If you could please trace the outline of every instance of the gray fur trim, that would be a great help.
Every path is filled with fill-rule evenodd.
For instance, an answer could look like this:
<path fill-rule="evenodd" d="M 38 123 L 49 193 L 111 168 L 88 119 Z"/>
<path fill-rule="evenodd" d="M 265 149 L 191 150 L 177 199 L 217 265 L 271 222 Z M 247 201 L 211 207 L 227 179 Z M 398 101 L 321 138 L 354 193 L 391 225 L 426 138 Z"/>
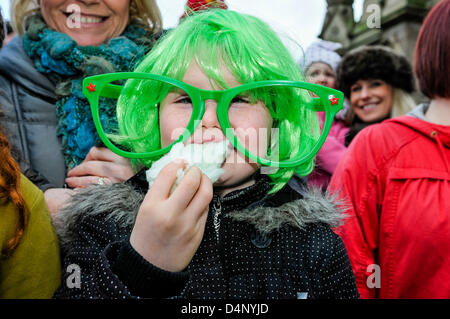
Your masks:
<path fill-rule="evenodd" d="M 78 191 L 72 198 L 71 202 L 67 205 L 54 216 L 53 222 L 63 247 L 75 237 L 78 224 L 83 217 L 104 214 L 107 221 L 111 219 L 120 227 L 134 226 L 137 213 L 145 195 L 140 193 L 131 186 L 126 184 L 115 184 L 113 185 L 97 185 Z M 234 220 L 252 224 L 261 234 L 267 234 L 288 226 L 302 229 L 309 223 L 324 223 L 332 227 L 340 226 L 344 217 L 343 210 L 337 207 L 342 205 L 329 195 L 323 195 L 320 190 L 310 189 L 304 194 L 302 199 L 287 203 L 279 207 L 259 207 L 237 211 L 227 215 Z"/>
<path fill-rule="evenodd" d="M 113 219 L 118 226 L 125 227 L 134 225 L 138 210 L 145 195 L 137 191 L 131 186 L 127 184 L 114 184 L 112 185 L 96 185 L 77 191 L 68 205 L 61 209 L 53 218 L 53 222 L 63 247 L 74 238 L 76 232 L 77 226 L 83 217 L 105 214 L 106 220 Z"/>
<path fill-rule="evenodd" d="M 260 207 L 233 212 L 227 216 L 237 221 L 246 222 L 252 224 L 261 234 L 266 235 L 272 232 L 277 231 L 288 226 L 296 228 L 303 229 L 307 224 L 316 223 L 323 223 L 328 225 L 333 228 L 341 225 L 346 217 L 342 208 L 342 203 L 336 200 L 337 196 L 332 196 L 326 192 L 325 196 L 319 189 L 311 188 L 304 194 L 302 199 L 290 202 L 278 207 Z"/>

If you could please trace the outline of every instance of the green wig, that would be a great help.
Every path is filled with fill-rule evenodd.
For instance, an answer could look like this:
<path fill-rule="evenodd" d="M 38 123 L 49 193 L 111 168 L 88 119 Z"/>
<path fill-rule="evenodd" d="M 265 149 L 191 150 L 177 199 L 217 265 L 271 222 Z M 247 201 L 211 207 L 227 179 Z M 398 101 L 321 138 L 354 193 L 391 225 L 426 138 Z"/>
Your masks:
<path fill-rule="evenodd" d="M 290 54 L 274 31 L 265 23 L 255 17 L 227 10 L 209 10 L 188 16 L 175 28 L 163 36 L 134 71 L 166 76 L 181 81 L 191 62 L 195 61 L 206 75 L 220 88 L 224 89 L 228 88 L 222 75 L 220 65 L 224 64 L 234 77 L 242 84 L 267 80 L 283 80 L 304 81 L 304 77 Z M 119 98 L 117 111 L 120 131 L 123 138 L 122 143 L 135 152 L 144 152 L 160 149 L 159 114 L 159 103 L 168 92 L 164 87 L 147 89 L 136 87 L 140 81 L 128 81 Z M 263 97 L 263 101 L 275 106 L 276 117 L 274 121 L 279 132 L 280 146 L 280 162 L 290 154 L 309 153 L 318 139 L 319 133 L 316 114 L 303 104 L 312 103 L 310 96 L 306 94 L 302 99 L 302 106 L 287 95 L 270 96 Z M 294 168 L 280 168 L 274 173 L 269 175 L 273 183 L 272 193 L 281 189 L 293 175 L 306 176 L 313 170 L 314 158 Z M 154 160 L 140 160 L 134 164 L 142 164 L 149 167 Z"/>

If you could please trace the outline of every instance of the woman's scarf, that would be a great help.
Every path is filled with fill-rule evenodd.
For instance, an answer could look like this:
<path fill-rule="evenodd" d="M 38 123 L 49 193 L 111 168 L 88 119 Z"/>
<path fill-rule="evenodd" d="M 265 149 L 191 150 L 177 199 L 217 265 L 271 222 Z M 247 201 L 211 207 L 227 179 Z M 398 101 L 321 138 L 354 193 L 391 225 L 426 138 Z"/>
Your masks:
<path fill-rule="evenodd" d="M 96 47 L 92 46 L 78 46 L 76 42 L 67 35 L 50 29 L 43 19 L 41 15 L 37 14 L 28 18 L 23 39 L 23 46 L 25 51 L 38 71 L 44 74 L 55 84 L 57 100 L 56 107 L 56 114 L 58 121 L 57 135 L 62 137 L 62 149 L 66 164 L 69 169 L 81 163 L 84 159 L 91 147 L 100 143 L 91 115 L 89 103 L 82 93 L 82 80 L 88 76 L 113 72 L 122 72 L 131 71 L 152 47 L 156 37 L 138 23 L 130 23 L 120 37 L 114 38 L 107 43 Z M 103 115 L 102 122 L 108 122 L 107 115 L 115 112 L 115 106 L 110 103 L 103 108 L 107 111 Z"/>
<path fill-rule="evenodd" d="M 390 113 L 389 115 L 379 120 L 378 120 L 371 122 L 363 122 L 363 121 L 359 119 L 359 117 L 355 115 L 354 119 L 350 128 L 348 132 L 345 137 L 345 146 L 348 147 L 352 141 L 360 131 L 369 126 L 375 124 L 380 123 L 390 118 Z"/>

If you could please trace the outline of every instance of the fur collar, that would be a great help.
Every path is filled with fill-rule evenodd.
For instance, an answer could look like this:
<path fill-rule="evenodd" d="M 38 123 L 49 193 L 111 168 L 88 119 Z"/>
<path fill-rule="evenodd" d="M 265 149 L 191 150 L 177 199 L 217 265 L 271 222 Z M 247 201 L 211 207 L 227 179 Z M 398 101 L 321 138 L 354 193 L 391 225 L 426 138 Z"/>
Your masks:
<path fill-rule="evenodd" d="M 336 198 L 331 196 L 327 193 L 323 194 L 321 190 L 316 188 L 311 188 L 302 193 L 303 198 L 282 204 L 278 207 L 271 207 L 261 206 L 234 212 L 227 216 L 237 221 L 246 222 L 252 224 L 261 234 L 266 235 L 279 230 L 288 226 L 300 229 L 303 229 L 307 224 L 320 223 L 328 225 L 333 228 L 340 226 L 343 220 L 346 216 L 341 208 L 341 202 L 336 202 Z"/>
<path fill-rule="evenodd" d="M 54 224 L 63 248 L 75 238 L 77 227 L 84 216 L 102 215 L 106 221 L 111 220 L 119 227 L 133 227 L 141 203 L 145 195 L 130 184 L 97 185 L 78 191 L 72 198 L 71 202 L 58 212 L 54 217 Z M 322 223 L 334 227 L 338 227 L 345 216 L 339 207 L 341 203 L 336 203 L 335 199 L 317 189 L 310 189 L 302 194 L 302 198 L 274 207 L 260 206 L 233 212 L 225 216 L 237 221 L 251 223 L 261 234 L 268 234 L 288 226 L 303 229 L 307 224 L 316 223 Z"/>

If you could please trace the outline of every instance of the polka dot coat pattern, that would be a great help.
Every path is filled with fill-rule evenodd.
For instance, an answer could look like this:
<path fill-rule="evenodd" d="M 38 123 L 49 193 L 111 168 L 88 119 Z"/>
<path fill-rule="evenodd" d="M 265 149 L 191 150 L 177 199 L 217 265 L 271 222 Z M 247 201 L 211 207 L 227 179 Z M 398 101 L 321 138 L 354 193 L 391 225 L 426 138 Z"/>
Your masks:
<path fill-rule="evenodd" d="M 128 243 L 134 219 L 122 218 L 136 213 L 139 203 L 129 205 L 127 215 L 121 210 L 121 218 L 112 217 L 119 208 L 108 208 L 108 204 L 102 206 L 104 210 L 100 213 L 94 209 L 99 205 L 98 196 L 109 199 L 131 196 L 135 193 L 145 194 L 145 189 L 131 190 L 130 186 L 102 186 L 100 196 L 97 187 L 83 193 L 61 213 L 75 212 L 82 204 L 83 212 L 77 213 L 71 222 L 66 221 L 65 230 L 57 226 L 60 235 L 70 229 L 70 238 L 63 241 L 64 256 L 63 283 L 55 293 L 56 298 L 179 298 L 222 299 L 250 298 L 261 299 L 289 299 L 305 296 L 312 299 L 323 298 L 341 299 L 358 297 L 354 278 L 345 248 L 341 240 L 326 223 L 319 220 L 295 227 L 286 223 L 275 231 L 264 233 L 250 221 L 237 220 L 232 217 L 236 212 L 254 206 L 262 206 L 265 214 L 271 214 L 273 209 L 270 205 L 282 206 L 284 202 L 291 202 L 302 197 L 287 186 L 268 200 L 267 191 L 271 188 L 265 178 L 260 178 L 256 184 L 244 190 L 234 192 L 222 198 L 215 194 L 211 203 L 203 240 L 188 267 L 183 272 L 173 273 L 155 267 L 142 258 Z M 73 274 L 65 271 L 70 264 L 79 266 L 81 278 L 79 288 L 66 283 L 73 279 Z M 110 201 L 109 206 L 115 206 Z"/>

